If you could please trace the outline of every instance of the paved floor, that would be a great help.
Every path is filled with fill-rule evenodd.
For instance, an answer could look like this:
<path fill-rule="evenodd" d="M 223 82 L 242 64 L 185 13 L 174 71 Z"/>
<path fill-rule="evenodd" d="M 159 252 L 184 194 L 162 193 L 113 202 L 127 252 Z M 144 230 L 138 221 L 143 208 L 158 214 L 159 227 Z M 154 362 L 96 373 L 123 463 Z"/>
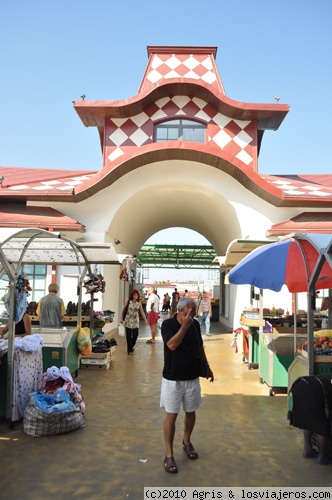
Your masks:
<path fill-rule="evenodd" d="M 21 422 L 11 430 L 6 421 L 0 421 L 1 470 L 1 499 L 107 499 L 142 499 L 144 486 L 332 486 L 332 466 L 318 466 L 314 460 L 303 459 L 301 452 L 302 439 L 300 431 L 291 427 L 286 419 L 287 407 L 286 396 L 281 394 L 271 397 L 267 386 L 259 383 L 258 370 L 250 370 L 239 355 L 230 349 L 231 333 L 221 333 L 219 325 L 213 324 L 213 337 L 205 337 L 206 352 L 216 377 L 214 384 L 201 380 L 204 402 L 197 414 L 197 422 L 192 440 L 199 454 L 199 460 L 189 461 L 182 449 L 183 412 L 179 415 L 175 441 L 175 455 L 179 469 L 178 475 L 167 474 L 163 469 L 164 448 L 163 437 L 164 411 L 158 407 L 163 351 L 160 335 L 155 345 L 145 344 L 149 336 L 148 327 L 142 325 L 135 356 L 127 356 L 123 339 L 117 336 L 118 346 L 109 371 L 80 370 L 76 382 L 81 384 L 86 404 L 86 427 L 70 433 L 47 438 L 33 438 L 24 434 Z"/>

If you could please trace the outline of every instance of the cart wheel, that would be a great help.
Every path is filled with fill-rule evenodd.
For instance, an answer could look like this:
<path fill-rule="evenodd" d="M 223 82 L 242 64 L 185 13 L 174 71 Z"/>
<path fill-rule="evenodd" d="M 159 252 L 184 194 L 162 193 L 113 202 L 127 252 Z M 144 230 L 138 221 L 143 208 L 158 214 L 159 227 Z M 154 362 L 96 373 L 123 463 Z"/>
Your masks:
<path fill-rule="evenodd" d="M 250 370 L 252 369 L 252 365 L 250 363 L 248 366 L 249 371 Z"/>
<path fill-rule="evenodd" d="M 272 388 L 270 388 L 269 393 L 270 398 L 271 397 L 275 395 L 275 394 Z"/>
<path fill-rule="evenodd" d="M 262 379 L 260 376 L 259 381 L 259 383 L 262 384 L 264 383 L 263 377 Z"/>

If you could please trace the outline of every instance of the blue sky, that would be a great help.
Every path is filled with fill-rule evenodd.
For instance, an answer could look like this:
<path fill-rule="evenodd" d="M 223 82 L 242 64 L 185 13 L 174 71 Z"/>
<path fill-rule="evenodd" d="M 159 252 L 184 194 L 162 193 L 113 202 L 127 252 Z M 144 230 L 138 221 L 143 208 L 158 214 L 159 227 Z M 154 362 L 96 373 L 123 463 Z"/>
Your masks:
<path fill-rule="evenodd" d="M 197 3 L 188 0 L 160 2 L 155 0 L 117 2 L 109 0 L 59 0 L 53 3 L 41 0 L 1 2 L 0 13 L 1 76 L 0 81 L 0 165 L 53 169 L 101 169 L 101 151 L 96 128 L 84 128 L 71 103 L 84 93 L 87 99 L 114 100 L 131 97 L 136 94 L 146 67 L 148 45 L 205 45 L 218 47 L 216 62 L 228 97 L 244 102 L 273 103 L 276 95 L 280 96 L 280 103 L 289 103 L 292 109 L 277 132 L 265 132 L 259 162 L 259 172 L 264 173 L 332 173 L 332 163 L 328 148 L 331 141 L 331 98 L 332 1 L 328 0 L 285 0 L 270 2 L 263 0 L 213 0 Z"/>
<path fill-rule="evenodd" d="M 204 2 L 169 0 L 165 2 L 153 0 L 117 2 L 110 0 L 59 0 L 53 3 L 42 0 L 15 0 L 0 2 L 0 49 L 1 53 L 0 104 L 0 165 L 49 169 L 88 169 L 97 170 L 101 168 L 101 150 L 96 128 L 85 128 L 73 108 L 72 102 L 84 93 L 87 99 L 106 100 L 124 99 L 136 95 L 147 64 L 147 45 L 218 46 L 216 61 L 227 96 L 241 102 L 273 103 L 276 95 L 280 96 L 280 103 L 291 104 L 290 112 L 277 132 L 265 132 L 259 159 L 259 172 L 275 174 L 332 173 L 332 162 L 330 153 L 332 102 L 330 97 L 332 78 L 331 56 L 332 42 L 332 2 L 328 0 L 284 0 L 271 2 L 264 0 L 211 0 Z"/>

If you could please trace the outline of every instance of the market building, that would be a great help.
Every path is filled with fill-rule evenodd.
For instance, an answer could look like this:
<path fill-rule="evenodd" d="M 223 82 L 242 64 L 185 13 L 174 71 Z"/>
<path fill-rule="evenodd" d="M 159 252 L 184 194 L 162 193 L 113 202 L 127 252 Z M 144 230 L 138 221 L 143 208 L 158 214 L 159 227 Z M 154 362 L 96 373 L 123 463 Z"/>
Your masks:
<path fill-rule="evenodd" d="M 253 104 L 235 101 L 226 95 L 216 64 L 217 47 L 179 47 L 149 46 L 147 65 L 137 95 L 118 101 L 90 101 L 85 99 L 74 101 L 73 106 L 84 126 L 97 128 L 102 152 L 102 169 L 90 171 L 33 169 L 1 167 L 0 210 L 0 228 L 15 228 L 36 227 L 58 232 L 75 241 L 111 243 L 121 257 L 137 255 L 145 241 L 156 232 L 169 227 L 186 227 L 203 235 L 214 247 L 221 266 L 219 319 L 226 326 L 233 329 L 241 310 L 249 302 L 248 287 L 231 287 L 224 283 L 228 270 L 255 247 L 293 232 L 332 233 L 332 175 L 307 174 L 303 175 L 272 175 L 259 173 L 259 153 L 265 132 L 277 131 L 289 112 L 289 104 Z M 118 279 L 124 264 L 120 257 L 118 265 L 104 266 L 102 270 L 107 284 L 107 293 L 102 298 L 102 309 L 110 309 L 118 314 L 123 300 L 123 282 Z M 46 266 L 41 296 L 51 278 L 59 283 L 64 302 L 71 300 L 75 284 L 61 266 Z"/>

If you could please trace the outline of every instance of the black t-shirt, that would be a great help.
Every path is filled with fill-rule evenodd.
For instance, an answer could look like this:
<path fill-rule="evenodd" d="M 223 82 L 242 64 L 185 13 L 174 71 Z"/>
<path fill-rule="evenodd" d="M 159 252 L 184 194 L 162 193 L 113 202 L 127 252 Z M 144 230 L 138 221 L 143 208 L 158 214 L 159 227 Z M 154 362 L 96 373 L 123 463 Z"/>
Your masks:
<path fill-rule="evenodd" d="M 181 381 L 186 380 L 192 380 L 199 377 L 199 360 L 198 356 L 199 350 L 199 345 L 203 345 L 200 328 L 198 321 L 194 319 L 194 322 L 187 331 L 181 343 L 175 351 L 171 351 L 167 346 L 167 342 L 177 333 L 181 326 L 177 319 L 177 314 L 173 317 L 162 322 L 161 333 L 164 344 L 164 364 L 163 375 L 164 379 Z"/>

